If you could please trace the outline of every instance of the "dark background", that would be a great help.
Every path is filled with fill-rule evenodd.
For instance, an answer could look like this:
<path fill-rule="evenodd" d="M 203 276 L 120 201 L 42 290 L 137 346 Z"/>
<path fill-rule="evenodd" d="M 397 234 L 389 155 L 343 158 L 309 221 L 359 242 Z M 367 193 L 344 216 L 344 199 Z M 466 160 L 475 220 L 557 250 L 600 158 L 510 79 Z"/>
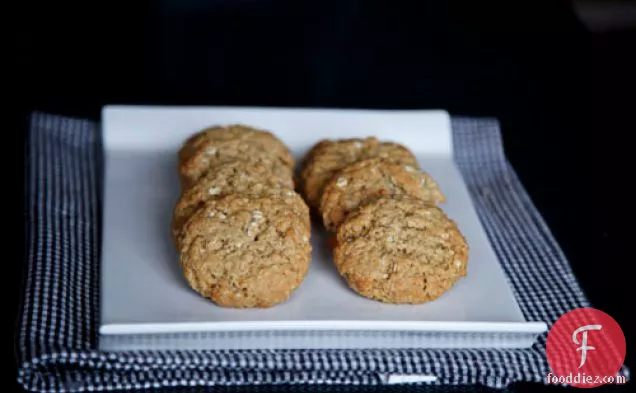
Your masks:
<path fill-rule="evenodd" d="M 562 247 L 592 304 L 614 317 L 623 328 L 628 342 L 627 364 L 631 364 L 633 294 L 629 297 L 634 262 L 626 236 L 635 234 L 627 219 L 633 214 L 632 137 L 636 104 L 636 31 L 628 26 L 614 32 L 609 21 L 595 30 L 569 1 L 404 1 L 162 0 L 118 2 L 21 2 L 5 14 L 17 24 L 10 31 L 17 50 L 8 62 L 16 68 L 9 75 L 10 99 L 18 108 L 11 113 L 21 131 L 26 127 L 26 117 L 32 109 L 97 119 L 102 105 L 113 103 L 291 106 L 378 108 L 443 108 L 455 115 L 495 116 L 501 121 L 507 155 Z M 13 294 L 11 316 L 5 326 L 13 331 L 19 296 L 18 282 L 23 267 L 16 261 L 10 264 L 9 284 Z M 0 384 L 17 388 L 13 368 Z M 521 385 L 519 391 L 536 391 L 540 387 Z M 610 386 L 596 390 L 616 391 Z M 561 391 L 547 386 L 545 391 Z"/>

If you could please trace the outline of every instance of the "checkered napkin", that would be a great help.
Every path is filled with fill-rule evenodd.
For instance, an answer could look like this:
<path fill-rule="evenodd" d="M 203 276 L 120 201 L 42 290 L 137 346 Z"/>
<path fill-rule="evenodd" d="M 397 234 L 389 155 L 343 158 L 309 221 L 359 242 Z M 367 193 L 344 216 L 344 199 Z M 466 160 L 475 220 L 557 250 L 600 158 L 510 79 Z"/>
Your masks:
<path fill-rule="evenodd" d="M 384 384 L 391 375 L 437 375 L 436 384 L 472 385 L 479 384 L 500 388 L 516 381 L 544 382 L 549 369 L 545 351 L 546 335 L 530 349 L 478 350 L 405 349 L 395 350 L 302 350 L 146 351 L 107 353 L 98 351 L 99 282 L 102 170 L 101 126 L 90 121 L 39 113 L 34 113 L 28 137 L 26 198 L 27 241 L 26 272 L 18 338 L 19 380 L 27 389 L 41 391 L 79 391 L 181 386 L 301 383 L 324 384 Z M 453 118 L 452 123 L 456 162 L 464 178 L 479 216 L 527 320 L 551 323 L 569 310 L 590 305 L 580 288 L 562 252 L 505 158 L 497 122 L 489 119 Z"/>

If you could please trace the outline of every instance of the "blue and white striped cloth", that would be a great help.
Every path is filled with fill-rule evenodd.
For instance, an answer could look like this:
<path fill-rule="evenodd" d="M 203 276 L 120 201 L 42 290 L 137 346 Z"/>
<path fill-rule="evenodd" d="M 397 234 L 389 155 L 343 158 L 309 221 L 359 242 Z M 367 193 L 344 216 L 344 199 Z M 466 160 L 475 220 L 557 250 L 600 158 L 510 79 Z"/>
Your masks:
<path fill-rule="evenodd" d="M 478 384 L 500 388 L 517 381 L 545 382 L 549 369 L 545 352 L 545 334 L 531 349 L 483 350 L 325 350 L 159 351 L 108 353 L 98 351 L 99 282 L 102 170 L 101 130 L 98 124 L 90 121 L 35 112 L 32 116 L 27 145 L 26 212 L 27 265 L 18 337 L 19 382 L 27 389 L 38 391 L 80 391 L 134 389 L 157 387 L 296 383 L 325 384 L 384 384 L 388 374 L 421 374 L 438 376 L 435 384 L 471 385 Z M 575 308 L 590 306 L 577 282 L 565 257 L 506 159 L 497 122 L 491 119 L 453 118 L 452 123 L 456 162 L 463 175 L 482 223 L 506 273 L 524 315 L 529 321 L 544 321 L 550 325 L 563 314 Z"/>

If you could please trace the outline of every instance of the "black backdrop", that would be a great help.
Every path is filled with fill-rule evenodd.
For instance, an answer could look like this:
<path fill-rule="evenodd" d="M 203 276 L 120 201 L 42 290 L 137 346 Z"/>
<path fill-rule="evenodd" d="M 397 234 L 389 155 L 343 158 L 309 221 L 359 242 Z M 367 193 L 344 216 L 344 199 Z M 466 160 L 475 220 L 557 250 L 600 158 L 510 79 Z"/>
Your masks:
<path fill-rule="evenodd" d="M 21 2 L 7 11 L 17 23 L 11 30 L 18 51 L 9 60 L 16 68 L 16 92 L 10 98 L 18 104 L 19 125 L 23 130 L 27 113 L 34 109 L 97 119 L 103 103 L 123 103 L 343 107 L 374 108 L 444 108 L 453 114 L 496 116 L 501 121 L 507 155 L 565 251 L 594 306 L 612 315 L 626 332 L 630 365 L 633 302 L 627 296 L 632 262 L 627 244 L 633 203 L 630 166 L 631 136 L 636 126 L 630 115 L 636 105 L 633 49 L 636 45 L 634 32 L 593 36 L 580 24 L 567 1 L 494 2 L 321 0 L 317 1 L 249 0 L 163 0 L 151 1 L 66 3 L 62 2 Z M 16 286 L 22 267 L 12 263 L 11 285 Z M 6 382 L 14 384 L 15 374 L 8 373 Z M 520 390 L 534 391 L 535 387 L 521 385 Z M 14 290 L 17 307 L 19 289 Z M 14 318 L 6 326 L 13 329 Z"/>

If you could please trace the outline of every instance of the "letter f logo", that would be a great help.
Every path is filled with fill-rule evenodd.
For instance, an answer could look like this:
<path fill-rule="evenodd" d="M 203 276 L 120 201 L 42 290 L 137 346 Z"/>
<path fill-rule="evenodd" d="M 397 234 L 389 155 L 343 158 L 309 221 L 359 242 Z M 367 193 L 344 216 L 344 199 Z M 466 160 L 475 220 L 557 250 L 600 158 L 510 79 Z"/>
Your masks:
<path fill-rule="evenodd" d="M 584 364 L 586 360 L 586 355 L 588 350 L 595 350 L 595 348 L 587 345 L 588 331 L 591 330 L 600 330 L 602 327 L 602 325 L 585 325 L 575 330 L 572 336 L 572 339 L 575 344 L 580 344 L 582 345 L 575 350 L 581 351 L 581 362 L 578 368 L 581 368 Z M 577 338 L 577 335 L 582 332 L 582 342 L 580 343 Z"/>

